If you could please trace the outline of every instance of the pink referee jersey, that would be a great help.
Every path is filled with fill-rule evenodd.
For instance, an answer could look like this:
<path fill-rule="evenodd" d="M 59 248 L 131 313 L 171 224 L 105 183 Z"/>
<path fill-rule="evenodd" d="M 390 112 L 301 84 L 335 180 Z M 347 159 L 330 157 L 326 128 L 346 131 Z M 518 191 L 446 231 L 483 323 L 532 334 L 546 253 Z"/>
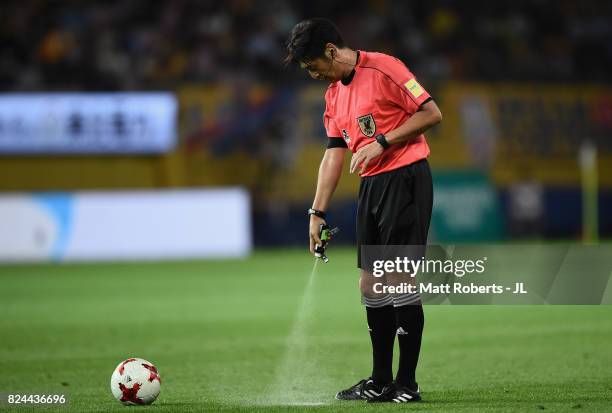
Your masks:
<path fill-rule="evenodd" d="M 353 152 L 374 141 L 376 135 L 388 133 L 401 125 L 418 110 L 421 105 L 431 98 L 428 92 L 424 90 L 409 70 L 399 59 L 380 53 L 359 51 L 359 57 L 352 80 L 345 86 L 340 80 L 330 85 L 325 94 L 326 108 L 324 115 L 324 123 L 328 137 L 342 137 L 346 142 L 349 149 Z M 396 169 L 427 157 L 430 152 L 425 137 L 422 133 L 416 138 L 408 142 L 393 145 L 378 158 L 370 163 L 361 176 L 370 176 Z"/>

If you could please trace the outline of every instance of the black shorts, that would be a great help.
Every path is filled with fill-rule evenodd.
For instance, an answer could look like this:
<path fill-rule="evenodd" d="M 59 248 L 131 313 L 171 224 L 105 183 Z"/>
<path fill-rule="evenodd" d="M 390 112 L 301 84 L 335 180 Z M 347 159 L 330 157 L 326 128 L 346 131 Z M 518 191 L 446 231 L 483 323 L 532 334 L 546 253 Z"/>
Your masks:
<path fill-rule="evenodd" d="M 358 268 L 368 268 L 367 263 L 363 262 L 361 247 L 365 245 L 426 245 L 431 216 L 433 201 L 433 189 L 431 173 L 427 159 L 423 159 L 409 165 L 387 172 L 362 178 L 360 186 L 357 214 L 357 234 Z"/>

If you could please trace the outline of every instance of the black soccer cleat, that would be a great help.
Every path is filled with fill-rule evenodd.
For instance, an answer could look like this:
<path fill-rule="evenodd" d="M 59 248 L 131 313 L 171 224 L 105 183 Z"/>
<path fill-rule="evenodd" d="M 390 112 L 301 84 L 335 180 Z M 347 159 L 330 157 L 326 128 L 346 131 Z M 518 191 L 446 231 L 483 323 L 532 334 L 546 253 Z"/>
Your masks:
<path fill-rule="evenodd" d="M 368 400 L 374 397 L 378 396 L 383 393 L 384 386 L 379 385 L 375 384 L 371 378 L 360 380 L 357 384 L 356 384 L 345 390 L 343 390 L 336 394 L 335 398 L 339 400 Z"/>
<path fill-rule="evenodd" d="M 378 396 L 368 399 L 368 403 L 377 403 L 382 402 L 401 403 L 416 402 L 421 400 L 420 392 L 418 385 L 416 391 L 410 389 L 404 386 L 399 386 L 393 383 L 384 388 L 383 392 Z"/>

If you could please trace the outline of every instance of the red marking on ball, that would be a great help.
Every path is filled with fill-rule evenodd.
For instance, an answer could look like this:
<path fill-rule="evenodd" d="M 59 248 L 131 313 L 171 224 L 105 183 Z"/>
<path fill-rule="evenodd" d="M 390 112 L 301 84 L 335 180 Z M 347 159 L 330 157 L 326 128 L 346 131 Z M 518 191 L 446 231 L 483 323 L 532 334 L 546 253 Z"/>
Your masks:
<path fill-rule="evenodd" d="M 137 392 L 139 391 L 140 387 L 140 383 L 135 383 L 132 388 L 129 388 L 121 383 L 120 382 L 119 387 L 122 392 L 122 396 L 120 400 L 122 402 L 131 402 L 137 404 L 144 404 L 144 401 L 137 396 Z"/>
<path fill-rule="evenodd" d="M 135 358 L 130 358 L 121 363 L 118 370 L 120 375 L 123 375 L 125 367 L 126 364 L 133 361 L 137 361 L 136 360 Z"/>
<path fill-rule="evenodd" d="M 144 363 L 141 363 L 143 367 L 150 371 L 150 374 L 148 380 L 149 382 L 153 382 L 154 380 L 158 380 L 161 384 L 161 379 L 155 366 Z"/>

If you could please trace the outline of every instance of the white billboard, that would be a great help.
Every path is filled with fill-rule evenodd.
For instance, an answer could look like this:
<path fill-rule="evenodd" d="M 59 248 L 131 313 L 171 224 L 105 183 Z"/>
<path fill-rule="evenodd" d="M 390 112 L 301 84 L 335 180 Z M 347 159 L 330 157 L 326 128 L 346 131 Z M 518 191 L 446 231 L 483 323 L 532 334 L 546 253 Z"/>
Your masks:
<path fill-rule="evenodd" d="M 243 257 L 249 254 L 252 248 L 250 213 L 250 200 L 247 192 L 238 188 L 204 190 L 89 192 L 0 195 L 0 261 L 147 260 L 189 258 L 218 258 Z"/>
<path fill-rule="evenodd" d="M 172 93 L 128 92 L 119 93 L 58 93 L 0 94 L 0 153 L 25 154 L 69 154 L 104 153 L 108 154 L 125 153 L 160 153 L 168 151 L 175 147 L 177 136 L 177 117 L 178 105 L 176 97 Z"/>

